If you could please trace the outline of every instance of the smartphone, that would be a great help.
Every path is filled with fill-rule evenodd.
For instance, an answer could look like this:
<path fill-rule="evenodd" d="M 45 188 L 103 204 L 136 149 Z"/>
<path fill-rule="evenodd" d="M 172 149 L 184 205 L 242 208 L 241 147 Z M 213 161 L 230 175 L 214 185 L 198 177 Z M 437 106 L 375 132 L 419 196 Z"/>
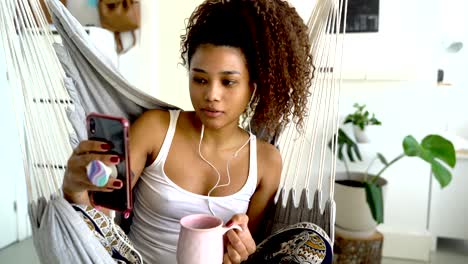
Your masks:
<path fill-rule="evenodd" d="M 128 141 L 129 121 L 124 118 L 118 117 L 95 113 L 91 113 L 87 115 L 87 127 L 88 139 L 107 143 L 111 145 L 111 149 L 106 152 L 107 154 L 111 154 L 119 156 L 121 162 L 116 166 L 117 172 L 117 178 L 123 182 L 123 188 L 111 192 L 90 192 L 90 196 L 91 202 L 95 205 L 122 212 L 125 216 L 130 215 L 132 208 L 131 175 Z"/>

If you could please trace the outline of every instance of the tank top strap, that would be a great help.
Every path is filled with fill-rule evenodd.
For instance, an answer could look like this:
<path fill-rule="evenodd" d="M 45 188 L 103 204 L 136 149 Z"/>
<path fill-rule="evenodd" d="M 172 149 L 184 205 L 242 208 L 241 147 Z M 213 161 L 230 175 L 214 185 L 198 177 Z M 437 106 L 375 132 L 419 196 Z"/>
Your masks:
<path fill-rule="evenodd" d="M 158 163 L 163 162 L 165 161 L 167 157 L 175 134 L 177 122 L 180 112 L 180 110 L 169 110 L 170 117 L 170 121 L 168 129 L 163 143 L 159 152 L 159 154 L 157 158 L 154 163 Z"/>
<path fill-rule="evenodd" d="M 247 185 L 250 185 L 255 191 L 257 180 L 257 146 L 256 137 L 254 134 L 250 133 L 250 143 L 249 141 L 250 147 L 249 170 L 249 177 L 247 180 Z"/>

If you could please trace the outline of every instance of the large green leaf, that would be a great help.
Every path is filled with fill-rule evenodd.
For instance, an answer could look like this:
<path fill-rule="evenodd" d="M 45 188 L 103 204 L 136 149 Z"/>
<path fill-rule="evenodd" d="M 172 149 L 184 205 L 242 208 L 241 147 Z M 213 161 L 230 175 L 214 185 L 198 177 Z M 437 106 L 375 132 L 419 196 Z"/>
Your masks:
<path fill-rule="evenodd" d="M 442 188 L 446 186 L 451 182 L 452 178 L 451 172 L 447 168 L 445 164 L 453 168 L 456 163 L 456 154 L 452 143 L 446 139 L 438 135 L 430 135 L 425 137 L 420 144 L 417 141 L 413 136 L 409 135 L 404 138 L 403 143 L 404 154 L 408 156 L 420 158 L 431 165 L 432 173 L 439 183 Z M 373 181 L 365 183 L 367 201 L 371 210 L 374 219 L 380 224 L 383 220 L 383 208 L 382 189 Z M 401 155 L 389 162 L 387 162 L 383 156 L 378 153 L 377 156 L 385 166 L 378 174 L 379 175 L 389 166 L 403 157 L 405 155 Z"/>
<path fill-rule="evenodd" d="M 384 214 L 383 209 L 384 209 L 383 204 L 382 187 L 377 185 L 376 183 L 365 182 L 364 184 L 365 186 L 367 202 L 371 211 L 372 215 L 374 219 L 378 224 L 383 223 L 384 218 Z"/>
<path fill-rule="evenodd" d="M 422 159 L 431 164 L 432 168 L 432 171 L 441 184 L 442 185 L 446 183 L 450 182 L 451 176 L 450 172 L 440 163 L 436 161 L 437 158 L 448 165 L 453 168 L 456 163 L 456 156 L 454 147 L 452 143 L 446 139 L 438 135 L 429 135 L 424 138 L 420 145 L 411 135 L 404 138 L 403 145 L 404 153 L 409 156 L 416 156 Z"/>
<path fill-rule="evenodd" d="M 422 148 L 430 152 L 432 157 L 437 158 L 443 161 L 451 167 L 453 168 L 456 163 L 456 157 L 453 144 L 448 140 L 438 135 L 428 135 L 422 140 L 421 144 Z"/>
<path fill-rule="evenodd" d="M 413 136 L 409 135 L 410 136 L 406 136 L 403 141 L 403 145 L 404 153 L 408 156 L 415 156 L 419 155 L 422 151 L 420 144 L 417 141 Z"/>
<path fill-rule="evenodd" d="M 452 180 L 452 176 L 449 170 L 444 166 L 437 161 L 435 159 L 431 164 L 433 174 L 438 181 L 441 187 L 443 188 L 448 185 L 451 181 Z"/>

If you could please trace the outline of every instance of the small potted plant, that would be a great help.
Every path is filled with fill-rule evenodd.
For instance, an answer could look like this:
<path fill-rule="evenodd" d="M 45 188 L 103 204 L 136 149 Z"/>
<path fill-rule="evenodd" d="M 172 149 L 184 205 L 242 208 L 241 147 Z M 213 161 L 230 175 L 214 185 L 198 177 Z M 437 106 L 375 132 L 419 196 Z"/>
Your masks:
<path fill-rule="evenodd" d="M 439 183 L 442 188 L 446 186 L 450 183 L 452 176 L 447 167 L 453 168 L 456 163 L 456 156 L 453 144 L 448 140 L 439 135 L 428 135 L 419 142 L 411 135 L 406 136 L 403 140 L 402 145 L 402 153 L 389 161 L 382 154 L 377 153 L 375 158 L 370 162 L 365 171 L 349 171 L 348 162 L 362 161 L 361 155 L 358 144 L 340 128 L 338 133 L 337 144 L 337 155 L 338 159 L 344 162 L 347 176 L 336 181 L 335 190 L 335 199 L 337 211 L 336 220 L 337 227 L 346 230 L 351 230 L 358 236 L 363 236 L 370 235 L 374 232 L 377 225 L 383 222 L 384 216 L 383 193 L 382 188 L 388 183 L 381 176 L 387 169 L 398 161 L 405 157 L 416 157 L 430 164 L 432 174 Z M 380 170 L 375 174 L 369 174 L 370 168 L 376 166 L 376 161 L 380 163 Z M 332 146 L 331 141 L 329 146 Z"/>
<path fill-rule="evenodd" d="M 353 126 L 353 131 L 357 142 L 362 143 L 366 143 L 370 141 L 368 134 L 366 132 L 367 127 L 373 125 L 381 125 L 381 122 L 376 118 L 374 113 L 370 114 L 369 111 L 365 110 L 366 104 L 360 105 L 356 102 L 352 107 L 356 108 L 355 112 L 346 116 L 343 124 L 351 123 Z"/>

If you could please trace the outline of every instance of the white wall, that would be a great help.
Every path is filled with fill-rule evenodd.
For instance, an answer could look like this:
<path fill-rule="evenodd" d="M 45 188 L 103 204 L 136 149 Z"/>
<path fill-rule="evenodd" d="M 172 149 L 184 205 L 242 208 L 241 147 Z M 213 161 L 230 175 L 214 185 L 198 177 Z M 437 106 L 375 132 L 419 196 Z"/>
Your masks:
<path fill-rule="evenodd" d="M 359 169 L 363 169 L 375 152 L 382 152 L 389 159 L 402 152 L 401 141 L 405 135 L 411 134 L 420 139 L 430 133 L 440 133 L 448 129 L 468 139 L 468 119 L 462 110 L 468 96 L 466 69 L 468 58 L 466 51 L 468 33 L 466 26 L 468 19 L 457 11 L 462 10 L 462 1 L 395 1 L 381 0 L 381 31 L 378 36 L 378 52 L 384 54 L 371 59 L 371 65 L 378 71 L 383 68 L 379 64 L 386 64 L 393 68 L 399 65 L 412 74 L 404 74 L 406 81 L 364 80 L 345 80 L 342 87 L 341 114 L 345 115 L 353 110 L 351 106 L 355 102 L 365 103 L 371 111 L 376 113 L 383 125 L 374 129 L 372 143 L 361 145 L 367 161 L 353 166 Z M 430 186 L 430 167 L 416 158 L 404 158 L 384 173 L 384 177 L 389 181 L 385 203 L 385 223 L 378 228 L 385 233 L 384 255 L 388 256 L 421 259 L 428 259 L 431 235 L 428 226 L 429 219 L 428 213 Z M 440 54 L 441 42 L 446 41 L 464 41 L 465 47 L 457 54 L 452 56 L 452 66 L 448 75 L 450 86 L 437 86 L 435 79 L 436 70 L 442 66 Z M 451 225 L 450 219 L 458 215 L 444 215 L 445 224 Z M 450 188 L 440 190 L 439 184 L 434 184 L 437 193 L 449 192 Z M 454 28 L 461 29 L 455 34 L 444 34 Z M 352 46 L 357 42 L 350 41 L 351 48 L 360 51 L 359 47 Z M 451 18 L 449 23 L 441 19 L 447 16 Z M 458 199 L 463 203 L 467 201 L 461 195 Z M 459 171 L 455 177 L 461 175 Z"/>
<path fill-rule="evenodd" d="M 374 51 L 369 53 L 355 45 L 359 42 L 354 38 L 350 41 L 348 47 L 362 55 L 367 64 L 365 78 L 369 80 L 345 81 L 342 88 L 341 113 L 344 115 L 352 111 L 351 107 L 354 102 L 365 103 L 371 111 L 375 113 L 384 124 L 376 129 L 372 143 L 362 146 L 366 157 L 365 165 L 378 152 L 383 153 L 390 160 L 402 152 L 402 140 L 406 135 L 411 134 L 420 139 L 427 134 L 441 132 L 445 124 L 443 117 L 447 114 L 442 106 L 451 104 L 442 95 L 436 84 L 438 34 L 437 29 L 438 1 L 396 1 L 380 0 L 380 27 L 370 46 L 363 46 L 369 50 L 373 47 Z M 430 166 L 416 158 L 405 158 L 386 171 L 384 175 L 388 182 L 385 204 L 385 222 L 378 228 L 385 234 L 384 256 L 428 260 L 430 245 L 430 235 L 427 229 L 430 182 Z M 406 81 L 384 81 L 392 78 Z M 366 57 L 366 53 L 373 57 Z"/>
<path fill-rule="evenodd" d="M 157 98 L 187 110 L 192 109 L 188 91 L 188 80 L 186 70 L 180 63 L 180 35 L 184 33 L 185 20 L 202 0 L 191 0 L 165 1 L 141 0 L 141 26 L 137 33 L 137 45 L 126 53 L 119 56 L 117 66 L 126 79 L 137 88 Z M 89 2 L 78 0 L 69 0 L 67 6 L 72 13 L 83 25 L 90 24 L 99 26 L 99 20 L 96 7 L 90 6 Z M 113 35 L 95 31 L 97 39 L 103 39 L 106 43 L 96 43 L 110 57 L 113 62 L 116 55 L 111 46 L 107 45 L 107 40 L 112 39 Z M 122 33 L 123 43 L 129 43 L 133 40 L 129 33 Z"/>
<path fill-rule="evenodd" d="M 185 24 L 190 15 L 196 7 L 204 1 L 198 0 L 180 0 L 175 3 L 171 1 L 157 1 L 158 21 L 161 31 L 159 32 L 162 41 L 157 44 L 159 57 L 158 61 L 159 65 L 159 78 L 158 82 L 160 91 L 159 95 L 161 99 L 188 110 L 193 109 L 190 99 L 188 89 L 188 79 L 187 70 L 183 66 L 178 64 L 181 62 L 180 55 L 180 35 L 185 33 Z"/>
<path fill-rule="evenodd" d="M 444 80 L 445 85 L 441 87 L 443 91 L 442 96 L 452 103 L 445 105 L 448 114 L 444 117 L 447 121 L 447 129 L 463 137 L 468 140 L 468 117 L 465 110 L 466 101 L 468 97 L 468 78 L 466 74 L 466 69 L 468 69 L 468 26 L 468 17 L 464 11 L 468 9 L 468 1 L 462 0 L 445 0 L 440 6 L 441 21 L 439 28 L 441 39 L 441 52 L 439 59 L 439 64 L 445 73 Z M 443 50 L 451 43 L 459 41 L 463 43 L 463 48 L 456 54 L 443 53 Z"/>
<path fill-rule="evenodd" d="M 396 0 L 380 0 L 380 14 L 379 33 L 363 34 L 348 34 L 345 39 L 344 71 L 349 71 L 351 77 L 343 82 L 340 105 L 340 112 L 343 117 L 353 110 L 352 105 L 356 102 L 367 105 L 369 110 L 376 113 L 377 117 L 383 122 L 382 126 L 374 130 L 372 143 L 360 145 L 366 160 L 358 164 L 353 164 L 351 168 L 362 170 L 366 168 L 376 152 L 382 152 L 389 160 L 403 152 L 401 143 L 405 135 L 412 134 L 418 138 L 441 129 L 444 123 L 435 107 L 440 105 L 437 101 L 435 52 L 437 35 L 434 29 L 437 10 L 437 1 L 418 0 L 414 1 Z M 385 206 L 385 223 L 381 228 L 398 233 L 426 233 L 429 186 L 429 166 L 418 160 L 408 158 L 400 161 L 383 174 L 389 181 Z M 313 5 L 310 1 L 290 0 L 304 19 L 309 13 Z M 345 170 L 341 165 L 340 170 Z"/>
<path fill-rule="evenodd" d="M 363 163 L 354 165 L 350 168 L 365 169 L 376 152 L 381 152 L 389 161 L 403 152 L 402 141 L 405 136 L 410 134 L 420 139 L 427 134 L 440 131 L 444 123 L 434 118 L 435 110 L 433 102 L 436 91 L 435 85 L 412 82 L 345 82 L 342 89 L 341 111 L 343 116 L 352 111 L 351 107 L 354 102 L 364 103 L 370 111 L 376 113 L 377 118 L 383 122 L 382 126 L 374 127 L 371 135 L 373 140 L 369 143 L 360 145 L 366 159 Z M 427 202 L 429 190 L 429 166 L 419 160 L 412 158 L 406 158 L 393 165 L 382 175 L 389 180 L 385 205 L 385 225 L 401 232 L 421 232 L 426 230 L 427 218 Z M 376 172 L 380 168 L 377 163 L 372 171 Z"/>
<path fill-rule="evenodd" d="M 119 66 L 123 73 L 135 86 L 159 99 L 187 110 L 193 109 L 190 100 L 188 89 L 188 77 L 186 68 L 178 64 L 181 62 L 180 55 L 180 35 L 185 33 L 185 22 L 197 5 L 201 3 L 201 0 L 193 0 L 163 1 L 141 0 L 142 8 L 142 17 L 141 34 L 138 47 L 121 56 Z"/>
<path fill-rule="evenodd" d="M 31 235 L 28 215 L 27 210 L 27 199 L 26 188 L 22 157 L 20 145 L 20 134 L 18 130 L 17 125 L 15 106 L 13 102 L 13 92 L 8 84 L 6 64 L 2 46 L 0 42 L 0 120 L 2 120 L 2 127 L 0 134 L 2 152 L 0 154 L 0 166 L 3 170 L 0 174 L 0 178 L 3 188 L 0 194 L 0 211 L 2 216 L 0 218 L 0 248 Z M 16 209 L 13 207 L 16 202 Z"/>

